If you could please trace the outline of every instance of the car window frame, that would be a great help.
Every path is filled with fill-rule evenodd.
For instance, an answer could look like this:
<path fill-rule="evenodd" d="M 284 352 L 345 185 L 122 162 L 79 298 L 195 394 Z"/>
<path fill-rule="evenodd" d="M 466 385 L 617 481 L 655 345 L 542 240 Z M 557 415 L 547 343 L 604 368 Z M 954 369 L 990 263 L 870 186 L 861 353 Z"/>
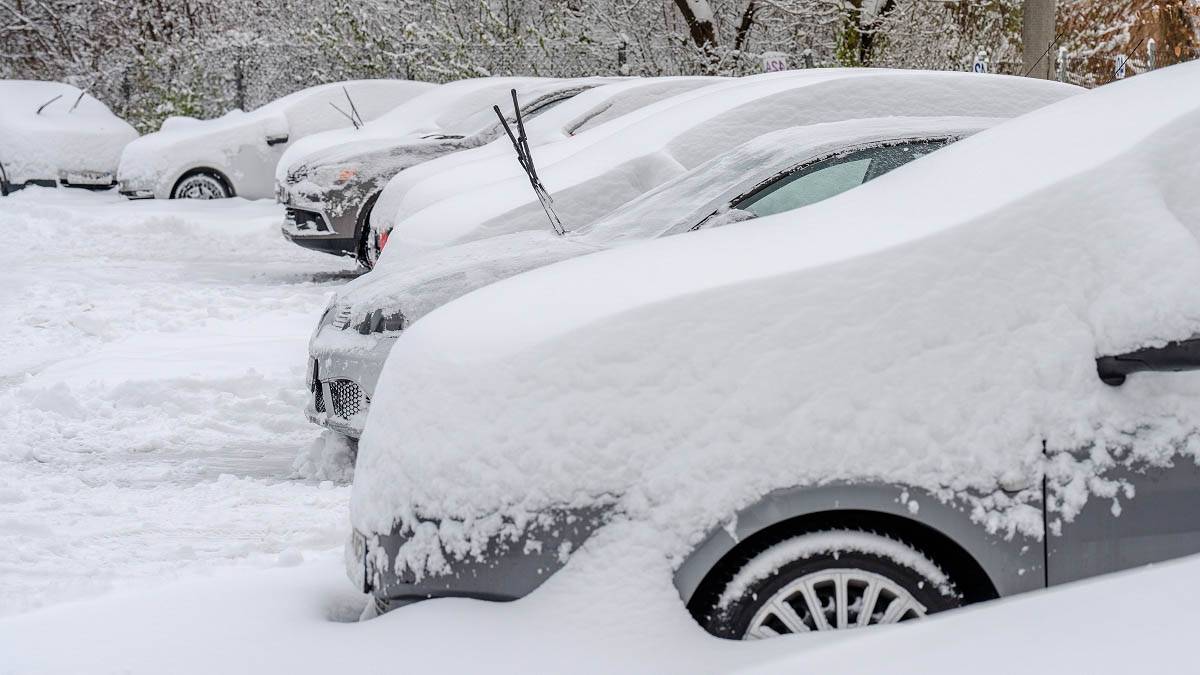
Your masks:
<path fill-rule="evenodd" d="M 835 158 L 844 157 L 869 149 L 917 143 L 943 142 L 942 146 L 927 155 L 958 142 L 970 134 L 941 132 L 931 135 L 894 137 L 846 146 L 835 151 L 826 153 L 771 175 L 731 198 L 723 200 L 721 204 L 697 222 L 684 229 L 677 227 L 668 231 L 666 235 L 700 230 L 705 228 L 705 224 L 715 217 L 734 209 L 740 204 L 778 182 L 796 174 L 810 170 Z M 856 188 L 879 176 L 872 174 L 873 167 L 868 167 L 867 177 Z"/>

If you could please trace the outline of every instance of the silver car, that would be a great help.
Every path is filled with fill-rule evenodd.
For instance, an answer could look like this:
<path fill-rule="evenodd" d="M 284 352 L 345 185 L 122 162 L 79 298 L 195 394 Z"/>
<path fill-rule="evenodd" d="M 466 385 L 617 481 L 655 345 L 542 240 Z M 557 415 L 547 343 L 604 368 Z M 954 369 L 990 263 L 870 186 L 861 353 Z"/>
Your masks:
<path fill-rule="evenodd" d="M 561 237 L 546 228 L 460 244 L 388 265 L 386 260 L 377 269 L 340 289 L 320 320 L 309 345 L 308 385 L 312 394 L 306 412 L 310 420 L 354 439 L 360 437 L 383 362 L 404 328 L 441 305 L 482 286 L 539 267 L 620 244 L 701 229 L 804 207 L 858 186 L 938 148 L 995 124 L 999 120 L 974 118 L 885 118 L 833 123 L 792 128 L 762 136 L 683 175 L 634 200 L 607 217 Z"/>
<path fill-rule="evenodd" d="M 900 622 L 951 608 L 1200 551 L 1200 210 L 1195 149 L 1200 140 L 1200 63 L 1170 67 L 1085 94 L 1007 122 L 835 199 L 754 222 L 602 252 L 511 278 L 450 302 L 411 328 L 386 362 L 374 413 L 364 435 L 351 498 L 350 570 L 383 608 L 436 597 L 519 599 L 557 573 L 539 605 L 654 629 L 682 618 L 683 605 L 665 601 L 671 581 L 699 624 L 715 635 L 743 639 Z"/>

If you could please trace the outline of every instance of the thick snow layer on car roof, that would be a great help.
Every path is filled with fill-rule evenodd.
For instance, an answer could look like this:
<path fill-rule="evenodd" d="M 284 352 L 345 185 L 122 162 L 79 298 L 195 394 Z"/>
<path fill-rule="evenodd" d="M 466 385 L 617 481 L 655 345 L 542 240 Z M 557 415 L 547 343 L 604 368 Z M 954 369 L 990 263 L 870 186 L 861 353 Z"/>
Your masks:
<path fill-rule="evenodd" d="M 380 379 L 360 450 L 351 507 L 353 524 L 367 533 L 388 531 L 396 522 L 421 529 L 401 555 L 420 572 L 434 572 L 549 507 L 612 502 L 625 521 L 650 525 L 641 543 L 676 563 L 709 531 L 771 490 L 833 480 L 915 485 L 960 501 L 988 531 L 1042 536 L 1039 488 L 1003 493 L 996 486 L 1048 472 L 1054 517 L 1072 518 L 1089 498 L 1127 498 L 1105 474 L 1113 466 L 1194 460 L 1200 424 L 1200 381 L 1194 374 L 1135 376 L 1118 390 L 1099 382 L 1094 358 L 1200 334 L 1200 194 L 1194 188 L 1200 168 L 1200 64 L 1185 64 L 1098 89 L 995 127 L 824 203 L 776 216 L 584 256 L 499 282 L 446 305 L 413 326 L 394 348 Z M 586 570 L 611 565 L 612 537 L 600 532 L 584 548 Z"/>
<path fill-rule="evenodd" d="M 320 85 L 295 92 L 248 112 L 233 110 L 216 119 L 168 118 L 159 131 L 143 136 L 126 148 L 122 156 L 120 169 L 122 180 L 154 180 L 175 165 L 190 163 L 203 166 L 205 156 L 235 153 L 242 147 L 260 146 L 266 151 L 265 139 L 268 133 L 284 133 L 294 140 L 335 127 L 352 127 L 351 122 L 329 104 L 333 103 L 346 112 L 350 112 L 343 88 L 348 91 L 363 120 L 372 120 L 434 86 L 426 83 L 397 80 L 378 79 L 349 81 Z"/>
<path fill-rule="evenodd" d="M 458 128 L 463 117 L 478 109 L 487 109 L 493 101 L 513 87 L 519 88 L 555 81 L 550 78 L 510 77 L 506 78 L 477 78 L 457 81 L 437 86 L 429 85 L 430 89 L 364 125 L 362 129 L 340 128 L 312 135 L 291 145 L 281 158 L 278 165 L 277 178 L 282 178 L 286 170 L 304 161 L 308 156 L 337 146 L 367 142 L 372 145 L 382 142 L 391 142 L 409 135 L 447 134 Z"/>
<path fill-rule="evenodd" d="M 632 200 L 612 213 L 571 233 L 597 243 L 611 244 L 651 238 L 687 230 L 699 224 L 716 210 L 770 180 L 799 166 L 857 149 L 883 143 L 925 139 L 961 139 L 1004 121 L 993 118 L 930 117 L 926 118 L 885 117 L 818 124 L 785 129 L 756 138 Z"/>
<path fill-rule="evenodd" d="M 729 81 L 718 77 L 663 77 L 659 78 L 630 78 L 594 88 L 525 121 L 530 145 L 536 147 L 559 141 L 645 109 L 660 101 L 704 87 Z M 502 136 L 487 145 L 434 160 L 397 175 L 388 185 L 381 198 L 380 212 L 390 212 L 392 221 L 442 199 L 453 198 L 486 184 L 524 175 L 518 167 L 515 152 L 507 136 Z M 497 104 L 507 113 L 511 111 L 511 101 L 507 91 L 486 107 Z M 531 93 L 518 88 L 519 101 L 527 101 Z M 629 122 L 647 114 L 642 113 L 637 117 L 628 117 Z M 534 157 L 541 157 L 540 150 Z"/>
<path fill-rule="evenodd" d="M 563 143 L 534 154 L 538 171 L 568 229 L 580 227 L 608 213 L 630 199 L 750 139 L 778 129 L 805 124 L 890 115 L 1012 117 L 1083 91 L 1077 87 L 1032 79 L 945 72 L 895 71 L 864 69 L 819 69 L 755 76 L 690 92 L 642 109 L 635 118 L 618 120 L 579 135 L 573 143 Z M 505 179 L 441 200 L 414 212 L 391 200 L 386 189 L 372 216 L 373 227 L 386 230 L 394 213 L 406 216 L 395 224 L 388 245 L 392 255 L 407 255 L 457 242 L 542 226 L 546 219 L 515 159 Z M 441 179 L 453 182 L 453 174 Z"/>
<path fill-rule="evenodd" d="M 63 83 L 38 81 L 0 80 L 0 161 L 11 182 L 22 182 L 32 179 L 58 180 L 60 171 L 115 173 L 121 150 L 139 135 L 130 125 L 116 116 L 101 102 L 77 88 Z M 39 113 L 38 108 L 48 103 Z"/>

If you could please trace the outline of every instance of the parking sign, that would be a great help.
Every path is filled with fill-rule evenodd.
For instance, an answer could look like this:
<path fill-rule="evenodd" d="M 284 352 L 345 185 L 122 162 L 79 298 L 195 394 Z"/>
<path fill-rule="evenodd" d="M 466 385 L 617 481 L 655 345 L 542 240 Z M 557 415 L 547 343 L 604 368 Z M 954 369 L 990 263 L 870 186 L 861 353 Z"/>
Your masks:
<path fill-rule="evenodd" d="M 787 58 L 786 54 L 779 52 L 766 52 L 762 54 L 763 68 L 763 72 L 780 72 L 788 69 Z"/>

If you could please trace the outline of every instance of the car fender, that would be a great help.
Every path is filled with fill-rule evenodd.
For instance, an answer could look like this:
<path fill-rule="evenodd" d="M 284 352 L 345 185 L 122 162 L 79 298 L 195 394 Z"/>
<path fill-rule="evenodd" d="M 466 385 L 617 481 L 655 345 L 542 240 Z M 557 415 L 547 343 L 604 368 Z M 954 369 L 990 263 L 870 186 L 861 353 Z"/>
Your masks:
<path fill-rule="evenodd" d="M 794 519 L 855 511 L 895 516 L 925 526 L 955 543 L 978 564 L 1000 597 L 1045 587 L 1043 540 L 1019 535 L 989 534 L 984 526 L 972 520 L 969 507 L 961 502 L 945 502 L 926 490 L 893 484 L 840 482 L 815 486 L 781 489 L 770 493 L 755 503 L 741 510 L 724 526 L 714 528 L 684 560 L 675 573 L 674 582 L 685 604 L 690 601 L 710 571 L 741 542 L 771 527 Z"/>

